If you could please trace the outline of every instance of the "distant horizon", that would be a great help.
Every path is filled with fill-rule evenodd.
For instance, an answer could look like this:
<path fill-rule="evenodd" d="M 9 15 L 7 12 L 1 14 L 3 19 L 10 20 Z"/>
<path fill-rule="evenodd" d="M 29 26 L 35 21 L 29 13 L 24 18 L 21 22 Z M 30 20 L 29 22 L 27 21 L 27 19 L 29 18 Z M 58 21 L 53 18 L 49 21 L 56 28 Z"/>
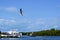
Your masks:
<path fill-rule="evenodd" d="M 22 32 L 34 32 L 43 31 L 45 30 L 41 30 L 31 31 L 18 31 L 14 29 L 15 30 L 11 30 L 3 31 L 0 30 L 2 32 L 7 32 L 11 31 Z M 56 30 L 60 30 L 60 29 L 50 28 L 52 29 L 45 29 L 48 30 L 55 29 Z"/>

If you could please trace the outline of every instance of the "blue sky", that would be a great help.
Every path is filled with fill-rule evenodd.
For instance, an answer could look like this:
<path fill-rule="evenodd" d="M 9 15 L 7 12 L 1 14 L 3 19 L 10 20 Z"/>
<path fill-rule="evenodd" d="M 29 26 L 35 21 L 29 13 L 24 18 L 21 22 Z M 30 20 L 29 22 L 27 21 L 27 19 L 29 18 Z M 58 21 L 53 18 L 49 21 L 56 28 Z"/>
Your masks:
<path fill-rule="evenodd" d="M 53 28 L 58 29 L 60 28 L 60 0 L 0 0 L 0 30 L 2 31 L 6 31 L 10 30 L 15 29 L 18 31 L 25 32 L 30 31 L 34 31 L 45 30 Z M 19 10 L 21 7 L 23 10 L 23 16 L 20 15 Z"/>

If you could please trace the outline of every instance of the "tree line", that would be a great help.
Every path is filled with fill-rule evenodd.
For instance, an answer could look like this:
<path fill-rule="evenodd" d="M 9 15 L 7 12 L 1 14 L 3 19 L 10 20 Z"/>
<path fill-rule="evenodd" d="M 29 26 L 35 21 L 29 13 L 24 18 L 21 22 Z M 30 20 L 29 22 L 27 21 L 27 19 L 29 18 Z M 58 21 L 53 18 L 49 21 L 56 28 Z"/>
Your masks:
<path fill-rule="evenodd" d="M 48 30 L 36 31 L 38 32 L 33 32 L 32 36 L 60 36 L 60 30 L 57 30 L 53 28 L 49 30 Z M 26 32 L 24 33 L 23 31 L 23 36 L 24 34 L 29 36 L 32 32 Z"/>

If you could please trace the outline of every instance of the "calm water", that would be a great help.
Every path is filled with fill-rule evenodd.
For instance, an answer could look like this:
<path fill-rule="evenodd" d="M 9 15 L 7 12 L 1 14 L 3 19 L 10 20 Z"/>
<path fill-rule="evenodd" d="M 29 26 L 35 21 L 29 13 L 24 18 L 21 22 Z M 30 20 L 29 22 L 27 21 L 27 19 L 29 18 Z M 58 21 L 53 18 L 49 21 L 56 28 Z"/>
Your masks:
<path fill-rule="evenodd" d="M 60 40 L 60 36 L 40 36 L 34 37 L 24 36 L 20 38 L 1 38 L 0 40 Z"/>

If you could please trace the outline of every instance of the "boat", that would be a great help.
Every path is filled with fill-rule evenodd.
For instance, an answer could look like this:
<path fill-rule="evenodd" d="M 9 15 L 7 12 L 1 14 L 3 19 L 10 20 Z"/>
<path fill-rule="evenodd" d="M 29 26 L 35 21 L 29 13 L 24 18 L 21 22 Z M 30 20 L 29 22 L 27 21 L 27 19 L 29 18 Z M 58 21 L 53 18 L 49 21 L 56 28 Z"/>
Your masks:
<path fill-rule="evenodd" d="M 22 33 L 14 31 L 9 31 L 7 32 L 1 32 L 1 38 L 20 38 L 22 35 Z"/>

